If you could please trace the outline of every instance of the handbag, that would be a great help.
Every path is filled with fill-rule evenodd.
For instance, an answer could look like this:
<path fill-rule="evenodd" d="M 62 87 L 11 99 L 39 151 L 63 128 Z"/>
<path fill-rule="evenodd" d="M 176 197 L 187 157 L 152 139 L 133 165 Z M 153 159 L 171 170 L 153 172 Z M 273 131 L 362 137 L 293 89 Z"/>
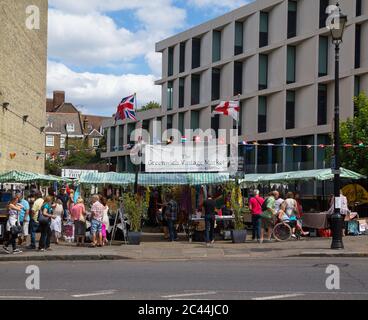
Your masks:
<path fill-rule="evenodd" d="M 22 226 L 18 224 L 18 221 L 17 224 L 11 227 L 11 231 L 10 229 L 12 235 L 15 236 L 17 236 L 23 232 L 23 230 Z"/>
<path fill-rule="evenodd" d="M 40 225 L 44 225 L 49 223 L 49 218 L 43 215 L 42 210 L 40 210 L 38 216 L 38 221 Z"/>

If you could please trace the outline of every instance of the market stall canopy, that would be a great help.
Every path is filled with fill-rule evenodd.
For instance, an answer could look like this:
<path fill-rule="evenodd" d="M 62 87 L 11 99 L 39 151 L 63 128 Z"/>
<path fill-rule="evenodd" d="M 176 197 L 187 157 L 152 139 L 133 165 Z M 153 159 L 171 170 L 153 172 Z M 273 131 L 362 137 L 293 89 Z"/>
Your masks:
<path fill-rule="evenodd" d="M 138 184 L 141 186 L 168 186 L 189 185 L 194 186 L 198 185 L 219 184 L 224 183 L 230 180 L 229 174 L 225 173 L 169 173 L 165 174 L 147 173 L 140 173 L 138 177 Z M 131 173 L 115 173 L 111 172 L 109 173 L 86 173 L 82 174 L 79 180 L 79 183 L 84 184 L 94 184 L 96 185 L 101 184 L 121 186 L 133 185 L 135 181 L 135 174 Z"/>
<path fill-rule="evenodd" d="M 82 184 L 105 185 L 127 186 L 131 184 L 134 184 L 134 178 L 135 180 L 134 174 L 124 173 L 116 173 L 112 172 L 106 173 L 86 172 L 88 173 L 84 173 L 80 176 L 79 183 Z"/>
<path fill-rule="evenodd" d="M 272 182 L 277 183 L 291 182 L 302 181 L 326 181 L 334 179 L 334 175 L 331 169 L 322 169 L 318 170 L 297 171 L 280 173 L 272 174 L 253 174 L 245 175 L 243 180 L 241 178 L 240 183 L 244 185 L 248 184 L 252 184 L 259 183 L 259 184 Z M 360 174 L 344 168 L 341 168 L 341 178 L 349 179 L 354 180 L 366 179 L 366 177 Z"/>
<path fill-rule="evenodd" d="M 41 182 L 68 182 L 68 180 L 60 177 L 49 175 L 45 175 L 41 174 L 22 171 L 13 170 L 11 171 L 0 174 L 0 183 L 20 183 Z"/>

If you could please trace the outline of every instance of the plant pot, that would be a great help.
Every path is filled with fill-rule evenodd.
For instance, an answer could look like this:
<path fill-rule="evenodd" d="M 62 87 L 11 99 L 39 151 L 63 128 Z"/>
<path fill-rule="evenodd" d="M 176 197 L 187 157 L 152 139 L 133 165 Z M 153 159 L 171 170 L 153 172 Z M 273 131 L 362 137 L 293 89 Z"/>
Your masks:
<path fill-rule="evenodd" d="M 141 241 L 142 233 L 140 232 L 128 232 L 128 241 L 130 245 L 140 245 Z"/>
<path fill-rule="evenodd" d="M 246 242 L 247 232 L 246 230 L 232 230 L 232 239 L 233 243 L 244 243 Z"/>

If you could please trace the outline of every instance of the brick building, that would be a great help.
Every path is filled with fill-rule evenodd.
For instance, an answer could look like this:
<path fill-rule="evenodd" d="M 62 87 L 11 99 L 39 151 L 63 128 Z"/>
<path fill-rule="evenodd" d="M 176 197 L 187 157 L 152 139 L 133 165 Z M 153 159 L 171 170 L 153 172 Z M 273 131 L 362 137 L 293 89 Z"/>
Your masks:
<path fill-rule="evenodd" d="M 45 149 L 46 157 L 48 158 L 59 155 L 65 155 L 67 150 L 73 147 L 77 148 L 83 147 L 87 149 L 93 151 L 100 147 L 103 137 L 102 121 L 110 119 L 110 118 L 92 115 L 84 115 L 71 103 L 65 101 L 65 91 L 53 91 L 53 98 L 46 99 L 46 109 L 47 113 L 46 126 Z"/>
<path fill-rule="evenodd" d="M 0 172 L 14 169 L 44 173 L 44 163 L 42 155 L 44 149 L 44 141 L 45 137 L 41 129 L 44 125 L 46 115 L 44 105 L 44 101 L 46 94 L 47 44 L 48 0 L 0 0 L 0 19 L 1 23 L 0 32 L 0 154 Z M 25 23 L 33 14 L 35 18 L 34 25 Z M 32 10 L 27 15 L 27 8 Z M 39 29 L 37 25 L 39 19 Z"/>

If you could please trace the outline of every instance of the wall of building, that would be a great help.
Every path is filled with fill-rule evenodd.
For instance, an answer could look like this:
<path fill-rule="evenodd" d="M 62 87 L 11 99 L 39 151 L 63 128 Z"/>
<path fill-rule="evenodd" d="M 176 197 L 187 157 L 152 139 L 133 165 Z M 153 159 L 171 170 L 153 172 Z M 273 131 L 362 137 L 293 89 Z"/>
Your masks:
<path fill-rule="evenodd" d="M 47 54 L 47 22 L 48 0 L 1 0 L 0 5 L 0 19 L 1 23 L 0 34 L 0 153 L 0 171 L 15 169 L 44 173 L 44 156 L 37 160 L 36 152 L 44 153 L 45 141 L 45 135 L 41 134 L 39 128 L 45 126 L 46 110 L 45 111 Z M 29 30 L 26 26 L 26 8 L 31 5 L 36 5 L 40 11 L 40 30 Z M 8 109 L 21 116 L 29 115 L 28 121 L 35 125 L 35 128 L 14 115 L 9 111 L 3 111 L 2 105 L 5 101 L 11 104 Z M 15 159 L 10 160 L 10 153 L 16 153 Z"/>

